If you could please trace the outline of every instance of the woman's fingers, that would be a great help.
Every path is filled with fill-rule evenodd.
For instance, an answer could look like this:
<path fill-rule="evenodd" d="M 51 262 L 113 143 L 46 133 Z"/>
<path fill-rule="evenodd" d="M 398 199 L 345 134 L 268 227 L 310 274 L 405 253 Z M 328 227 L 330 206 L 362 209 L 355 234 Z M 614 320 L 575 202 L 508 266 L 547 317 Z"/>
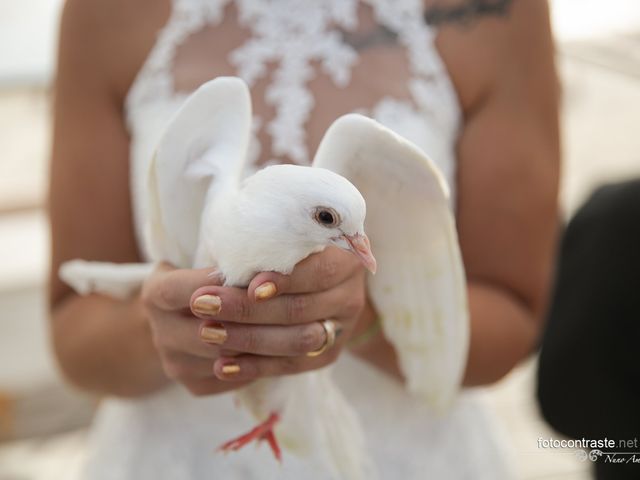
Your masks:
<path fill-rule="evenodd" d="M 220 393 L 220 384 L 219 379 L 212 375 L 208 378 L 183 381 L 183 384 L 192 395 L 197 396 L 205 396 Z M 249 383 L 249 381 L 239 381 L 233 385 L 233 389 L 237 389 L 243 385 Z"/>
<path fill-rule="evenodd" d="M 220 392 L 220 387 L 219 380 L 214 374 L 214 363 L 210 360 L 191 356 L 186 354 L 176 353 L 170 353 L 162 357 L 163 367 L 168 377 L 181 383 L 195 396 L 200 396 L 214 394 Z M 242 379 L 238 379 L 238 383 L 242 383 Z M 235 357 L 226 357 L 230 359 Z"/>
<path fill-rule="evenodd" d="M 203 342 L 200 336 L 200 321 L 192 316 L 183 315 L 178 313 L 161 312 L 156 315 L 154 320 L 151 325 L 153 340 L 158 350 L 163 351 L 179 352 L 212 360 L 216 358 L 221 354 L 220 349 L 216 344 Z"/>
<path fill-rule="evenodd" d="M 252 377 L 276 375 L 276 371 L 284 369 L 288 371 L 301 368 L 310 369 L 318 362 L 306 361 L 306 353 L 317 350 L 323 346 L 327 340 L 325 330 L 319 322 L 290 326 L 259 326 L 212 322 L 199 322 L 195 319 L 170 314 L 166 314 L 154 324 L 153 331 L 154 342 L 158 343 L 164 370 L 168 377 L 183 383 L 214 376 L 214 361 L 223 355 L 226 361 L 233 362 L 235 358 L 244 357 L 243 363 L 247 363 L 249 358 L 258 359 L 270 356 L 281 359 L 275 363 L 257 361 L 257 364 L 250 363 Z M 300 363 L 300 357 L 307 366 L 293 368 Z M 292 363 L 282 359 L 283 357 L 296 358 Z M 336 322 L 337 332 L 341 330 L 340 322 Z M 240 380 L 250 377 L 244 374 Z"/>
<path fill-rule="evenodd" d="M 326 342 L 326 332 L 319 322 L 314 322 L 289 326 L 267 325 L 252 325 L 236 324 L 231 322 L 201 321 L 185 315 L 167 313 L 158 316 L 152 325 L 153 339 L 157 346 L 164 351 L 180 353 L 213 361 L 221 355 L 228 355 L 234 352 L 244 352 L 258 355 L 279 356 L 299 356 L 318 349 Z M 342 327 L 340 322 L 336 321 L 339 333 Z"/>
<path fill-rule="evenodd" d="M 189 269 L 176 269 L 165 263 L 161 263 L 155 271 L 144 284 L 142 294 L 144 303 L 149 307 L 167 311 L 173 311 L 188 308 L 190 299 L 193 292 L 200 287 L 205 286 L 222 285 L 222 279 L 214 268 L 206 268 L 193 270 Z"/>
<path fill-rule="evenodd" d="M 258 275 L 252 284 L 249 296 L 246 289 L 221 287 L 222 279 L 213 273 L 213 269 L 187 270 L 175 269 L 169 265 L 161 265 L 143 286 L 143 298 L 157 348 L 167 375 L 185 385 L 192 393 L 199 395 L 220 390 L 212 378 L 245 382 L 264 377 L 298 373 L 322 367 L 335 360 L 341 345 L 340 340 L 330 349 L 313 358 L 305 354 L 320 349 L 327 341 L 327 334 L 318 320 L 333 318 L 336 322 L 338 334 L 352 329 L 364 302 L 364 275 L 358 261 L 349 253 L 331 248 L 300 263 L 289 277 L 271 273 Z"/>
<path fill-rule="evenodd" d="M 222 380 L 237 382 L 244 382 L 266 377 L 297 374 L 323 367 L 333 362 L 337 358 L 338 349 L 333 348 L 316 357 L 301 356 L 297 357 L 276 357 L 249 355 L 242 355 L 234 357 L 221 357 L 215 361 L 213 369 L 215 376 Z"/>
<path fill-rule="evenodd" d="M 360 289 L 352 288 L 351 284 L 362 281 L 356 276 L 352 276 L 338 288 L 307 294 L 300 294 L 280 295 L 267 301 L 258 302 L 248 297 L 243 289 L 223 287 L 202 287 L 195 291 L 191 299 L 191 310 L 198 318 L 238 323 L 270 325 L 289 325 L 312 322 L 320 319 L 348 317 L 358 312 L 362 305 L 364 294 Z"/>
<path fill-rule="evenodd" d="M 318 349 L 322 347 L 327 340 L 326 332 L 319 322 L 289 326 L 277 326 L 267 325 L 263 326 L 235 324 L 230 322 L 222 323 L 203 322 L 200 328 L 200 336 L 202 341 L 223 347 L 228 350 L 244 352 L 257 355 L 272 356 L 301 356 Z M 337 329 L 341 329 L 341 325 L 336 321 Z"/>
<path fill-rule="evenodd" d="M 213 377 L 214 373 L 212 360 L 180 352 L 166 352 L 161 357 L 165 374 L 171 379 L 182 382 L 190 380 L 195 380 L 209 378 Z"/>
<path fill-rule="evenodd" d="M 361 264 L 354 254 L 337 247 L 330 246 L 321 252 L 310 256 L 298 263 L 290 275 L 284 275 L 274 272 L 264 272 L 257 274 L 250 283 L 248 289 L 248 294 L 252 299 L 261 300 L 273 297 L 277 294 L 289 294 L 308 293 L 326 290 L 342 283 L 357 270 L 362 268 Z M 271 295 L 264 297 L 260 293 L 269 293 L 273 291 Z M 269 282 L 274 287 L 268 287 Z"/>

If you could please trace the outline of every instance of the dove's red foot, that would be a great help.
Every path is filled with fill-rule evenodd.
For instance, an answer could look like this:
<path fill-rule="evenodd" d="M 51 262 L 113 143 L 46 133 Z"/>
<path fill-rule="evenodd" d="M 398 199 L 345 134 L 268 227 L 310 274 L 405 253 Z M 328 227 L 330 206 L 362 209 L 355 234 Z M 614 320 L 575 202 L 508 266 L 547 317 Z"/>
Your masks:
<path fill-rule="evenodd" d="M 250 431 L 240 436 L 225 443 L 219 447 L 219 450 L 225 452 L 232 451 L 236 451 L 255 440 L 256 441 L 266 440 L 268 443 L 276 459 L 280 462 L 281 460 L 281 451 L 273 431 L 275 424 L 279 421 L 279 417 L 278 413 L 273 412 L 266 420 L 255 427 Z"/>

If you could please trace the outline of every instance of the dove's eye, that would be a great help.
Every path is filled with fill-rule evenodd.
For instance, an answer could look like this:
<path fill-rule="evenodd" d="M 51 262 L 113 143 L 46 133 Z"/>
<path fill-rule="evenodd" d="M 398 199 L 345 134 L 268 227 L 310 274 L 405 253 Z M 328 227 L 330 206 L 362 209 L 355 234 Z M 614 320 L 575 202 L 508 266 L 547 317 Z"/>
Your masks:
<path fill-rule="evenodd" d="M 317 222 L 324 226 L 329 227 L 336 227 L 339 223 L 339 215 L 333 209 L 326 207 L 318 207 L 315 212 L 315 218 Z"/>

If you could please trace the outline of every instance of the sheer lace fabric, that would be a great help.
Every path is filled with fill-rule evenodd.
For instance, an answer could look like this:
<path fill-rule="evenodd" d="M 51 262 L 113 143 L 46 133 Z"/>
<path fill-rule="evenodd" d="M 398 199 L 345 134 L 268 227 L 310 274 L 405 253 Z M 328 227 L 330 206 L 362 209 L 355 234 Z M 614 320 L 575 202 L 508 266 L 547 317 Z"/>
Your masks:
<path fill-rule="evenodd" d="M 343 113 L 357 110 L 383 121 L 404 119 L 402 123 L 417 141 L 421 137 L 413 131 L 429 122 L 437 124 L 440 130 L 455 133 L 459 115 L 456 97 L 444 67 L 433 45 L 434 32 L 422 21 L 422 1 L 412 0 L 313 0 L 303 2 L 299 0 L 239 0 L 175 0 L 173 14 L 128 96 L 127 107 L 130 113 L 151 102 L 183 95 L 211 77 L 222 75 L 238 75 L 253 88 L 256 111 L 256 133 L 263 148 L 256 151 L 255 160 L 306 163 L 330 121 Z"/>
<path fill-rule="evenodd" d="M 455 165 L 454 149 L 460 118 L 460 108 L 449 77 L 434 45 L 434 33 L 422 20 L 422 1 L 412 0 L 173 0 L 172 12 L 126 98 L 126 115 L 131 137 L 131 182 L 135 225 L 141 247 L 146 211 L 144 190 L 147 166 L 166 124 L 193 88 L 218 75 L 239 75 L 251 86 L 254 108 L 254 134 L 251 163 L 256 167 L 271 162 L 308 163 L 328 125 L 341 114 L 358 111 L 373 117 L 419 145 L 438 163 L 452 185 Z M 277 465 L 266 448 L 248 449 L 226 457 L 213 452 L 216 446 L 253 426 L 253 419 L 245 412 L 234 407 L 231 393 L 195 399 L 177 385 L 140 400 L 106 400 L 102 404 L 91 435 L 87 479 L 307 479 L 329 480 L 329 476 L 314 457 L 303 459 L 285 453 L 283 466 Z M 422 479 L 427 478 L 494 480 L 509 478 L 491 422 L 473 394 L 463 393 L 452 412 L 440 418 L 405 392 L 400 384 L 344 353 L 334 367 L 334 377 L 360 415 L 380 478 Z"/>

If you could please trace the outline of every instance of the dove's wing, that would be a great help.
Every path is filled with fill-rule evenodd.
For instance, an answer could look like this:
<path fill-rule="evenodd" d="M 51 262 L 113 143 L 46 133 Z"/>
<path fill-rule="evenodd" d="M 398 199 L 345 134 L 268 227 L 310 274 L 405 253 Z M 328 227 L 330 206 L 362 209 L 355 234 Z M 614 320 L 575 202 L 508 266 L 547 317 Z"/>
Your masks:
<path fill-rule="evenodd" d="M 251 129 L 251 103 L 248 88 L 241 79 L 230 77 L 219 77 L 204 84 L 190 96 L 169 124 L 160 141 L 149 170 L 149 219 L 147 235 L 151 254 L 154 260 L 166 260 L 180 267 L 192 267 L 200 237 L 200 225 L 205 203 L 209 204 L 220 191 L 229 188 L 236 188 L 246 160 Z"/>
<path fill-rule="evenodd" d="M 200 222 L 206 203 L 210 203 L 221 190 L 236 187 L 247 153 L 251 124 L 251 107 L 248 89 L 241 79 L 220 77 L 203 85 L 189 97 L 170 122 L 162 137 L 150 166 L 148 188 L 149 221 L 147 227 L 147 242 L 153 261 L 167 260 L 180 267 L 192 267 L 200 233 Z M 64 263 L 60 270 L 60 277 L 82 295 L 96 292 L 119 298 L 126 298 L 135 292 L 152 269 L 151 265 L 122 265 L 97 262 L 72 261 Z"/>
<path fill-rule="evenodd" d="M 381 318 L 385 334 L 395 346 L 409 390 L 425 398 L 438 409 L 446 408 L 453 400 L 459 388 L 466 363 L 469 331 L 465 276 L 457 239 L 454 219 L 448 201 L 448 186 L 437 168 L 420 149 L 376 122 L 360 115 L 350 114 L 336 120 L 323 138 L 313 165 L 329 169 L 346 177 L 360 190 L 367 203 L 367 217 L 365 227 L 378 263 L 378 273 L 368 279 L 370 296 Z"/>

